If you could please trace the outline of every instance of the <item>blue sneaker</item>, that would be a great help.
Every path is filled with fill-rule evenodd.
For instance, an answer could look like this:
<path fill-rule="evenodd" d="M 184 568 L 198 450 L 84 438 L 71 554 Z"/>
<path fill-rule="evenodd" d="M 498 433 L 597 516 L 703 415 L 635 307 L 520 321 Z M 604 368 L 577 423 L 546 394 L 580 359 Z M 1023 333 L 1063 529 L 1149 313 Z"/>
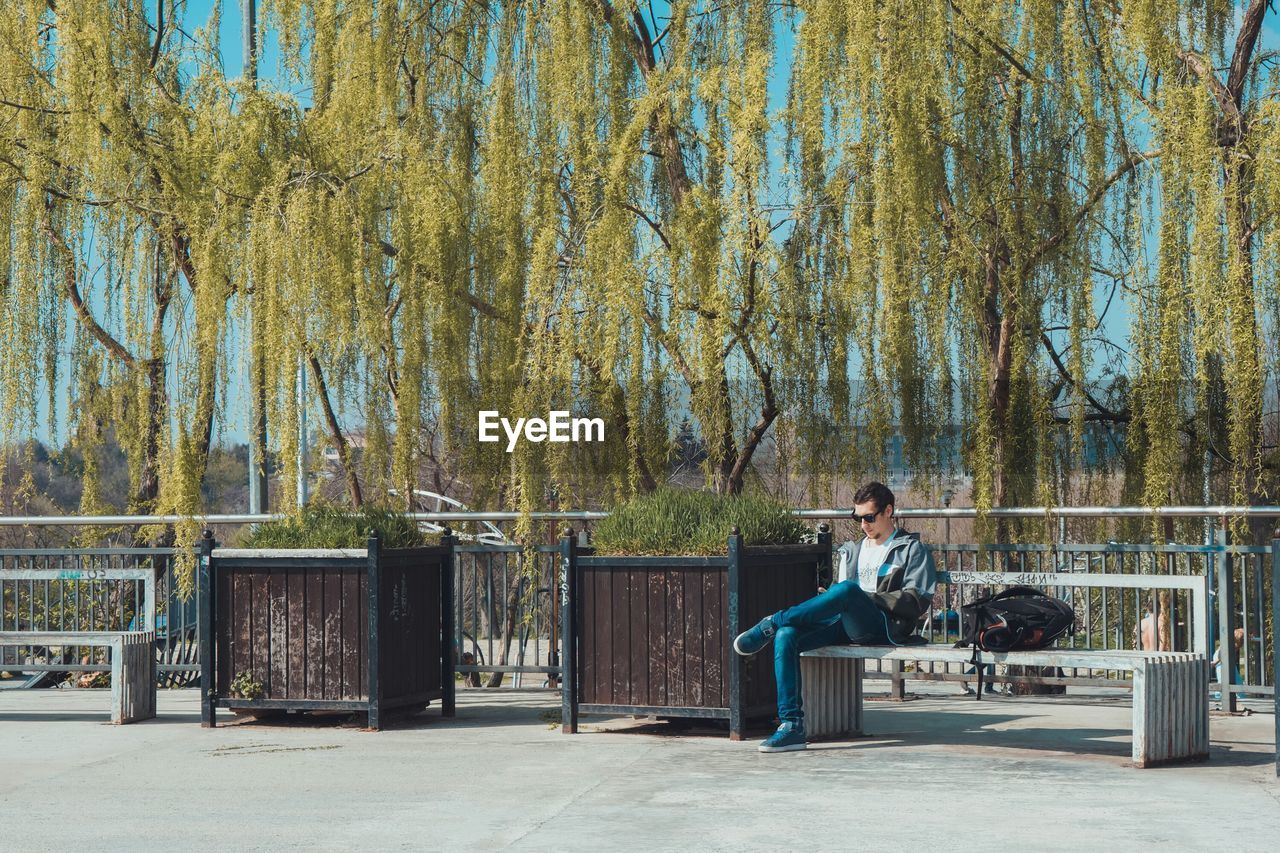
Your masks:
<path fill-rule="evenodd" d="M 774 734 L 760 744 L 758 748 L 760 752 L 767 753 L 805 750 L 807 745 L 803 725 L 790 722 L 783 722 Z"/>
<path fill-rule="evenodd" d="M 740 656 L 751 656 L 765 648 L 773 637 L 776 629 L 770 617 L 765 617 L 758 624 L 737 636 L 733 644 L 734 649 Z"/>

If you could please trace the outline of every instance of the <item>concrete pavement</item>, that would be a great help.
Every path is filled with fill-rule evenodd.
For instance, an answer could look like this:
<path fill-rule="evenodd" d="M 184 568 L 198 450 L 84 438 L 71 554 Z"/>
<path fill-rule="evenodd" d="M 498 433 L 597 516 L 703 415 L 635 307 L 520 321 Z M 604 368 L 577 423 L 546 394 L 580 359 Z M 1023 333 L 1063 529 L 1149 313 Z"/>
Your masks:
<path fill-rule="evenodd" d="M 907 703 L 867 702 L 868 738 L 815 745 L 806 752 L 767 756 L 706 729 L 678 733 L 665 723 L 587 717 L 584 734 L 565 736 L 558 731 L 558 695 L 545 691 L 460 691 L 457 719 L 443 721 L 434 708 L 378 734 L 331 722 L 234 725 L 200 729 L 197 691 L 161 691 L 158 720 L 123 727 L 109 726 L 105 690 L 7 690 L 0 694 L 0 844 L 7 850 L 619 850 L 965 850 L 992 847 L 1074 850 L 1153 849 L 1275 851 L 1280 840 L 1280 783 L 1274 776 L 1272 716 L 1213 717 L 1213 758 L 1207 763 L 1140 771 L 1129 766 L 1129 706 L 1124 696 L 973 700 L 941 692 Z"/>

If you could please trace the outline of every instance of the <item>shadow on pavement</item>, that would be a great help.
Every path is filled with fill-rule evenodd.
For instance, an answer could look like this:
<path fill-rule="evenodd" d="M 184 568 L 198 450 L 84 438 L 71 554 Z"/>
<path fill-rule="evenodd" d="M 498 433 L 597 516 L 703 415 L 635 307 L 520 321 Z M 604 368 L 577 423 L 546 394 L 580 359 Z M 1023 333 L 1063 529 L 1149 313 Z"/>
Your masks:
<path fill-rule="evenodd" d="M 95 723 L 112 726 L 109 712 L 59 711 L 11 711 L 0 709 L 0 724 L 21 723 L 69 722 L 73 721 Z M 155 718 L 126 724 L 130 726 L 179 725 L 199 725 L 199 717 L 162 715 Z"/>

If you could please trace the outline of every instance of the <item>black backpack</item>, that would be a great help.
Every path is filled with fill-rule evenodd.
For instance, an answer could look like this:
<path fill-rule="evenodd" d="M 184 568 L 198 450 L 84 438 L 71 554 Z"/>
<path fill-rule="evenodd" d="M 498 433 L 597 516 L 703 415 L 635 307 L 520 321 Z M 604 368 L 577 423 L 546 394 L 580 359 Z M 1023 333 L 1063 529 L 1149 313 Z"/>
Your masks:
<path fill-rule="evenodd" d="M 977 698 L 981 700 L 984 668 L 978 661 L 978 651 L 1003 652 L 1045 649 L 1068 631 L 1074 632 L 1075 614 L 1070 604 L 1026 586 L 1015 586 L 961 606 L 961 639 L 955 646 L 971 646 L 974 651 L 971 661 L 977 670 L 978 680 Z"/>

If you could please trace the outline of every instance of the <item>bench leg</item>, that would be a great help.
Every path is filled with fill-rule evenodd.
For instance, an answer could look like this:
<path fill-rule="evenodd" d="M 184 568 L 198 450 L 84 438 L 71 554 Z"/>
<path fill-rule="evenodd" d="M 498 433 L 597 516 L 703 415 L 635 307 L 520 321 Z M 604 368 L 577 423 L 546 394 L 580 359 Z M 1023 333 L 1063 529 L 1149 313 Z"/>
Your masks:
<path fill-rule="evenodd" d="M 800 660 L 801 670 L 802 696 L 806 733 L 811 738 L 833 736 L 857 737 L 863 734 L 863 683 L 864 661 L 860 659 L 835 657 L 830 658 L 801 656 Z"/>
<path fill-rule="evenodd" d="M 123 642 L 122 638 L 108 646 L 110 658 L 111 672 L 111 722 L 116 725 L 125 723 L 126 668 L 124 659 Z"/>
<path fill-rule="evenodd" d="M 1133 736 L 1132 759 L 1136 767 L 1148 767 L 1171 762 L 1208 758 L 1208 668 L 1205 659 L 1179 660 L 1168 657 L 1153 657 L 1134 670 L 1133 685 Z"/>
<path fill-rule="evenodd" d="M 1181 746 L 1187 759 L 1207 759 L 1209 755 L 1209 701 L 1208 696 L 1209 666 L 1207 660 L 1199 658 L 1183 661 L 1179 665 L 1182 671 L 1183 695 L 1180 702 L 1185 715 L 1178 742 Z"/>
<path fill-rule="evenodd" d="M 112 645 L 112 673 L 113 723 L 124 724 L 154 718 L 156 714 L 156 676 L 154 646 L 154 634 L 147 632 L 123 636 L 119 644 Z"/>
<path fill-rule="evenodd" d="M 892 660 L 890 667 L 891 680 L 890 683 L 890 693 L 889 698 L 894 701 L 905 701 L 906 697 L 905 690 L 905 678 L 903 674 L 903 663 L 898 660 Z"/>

